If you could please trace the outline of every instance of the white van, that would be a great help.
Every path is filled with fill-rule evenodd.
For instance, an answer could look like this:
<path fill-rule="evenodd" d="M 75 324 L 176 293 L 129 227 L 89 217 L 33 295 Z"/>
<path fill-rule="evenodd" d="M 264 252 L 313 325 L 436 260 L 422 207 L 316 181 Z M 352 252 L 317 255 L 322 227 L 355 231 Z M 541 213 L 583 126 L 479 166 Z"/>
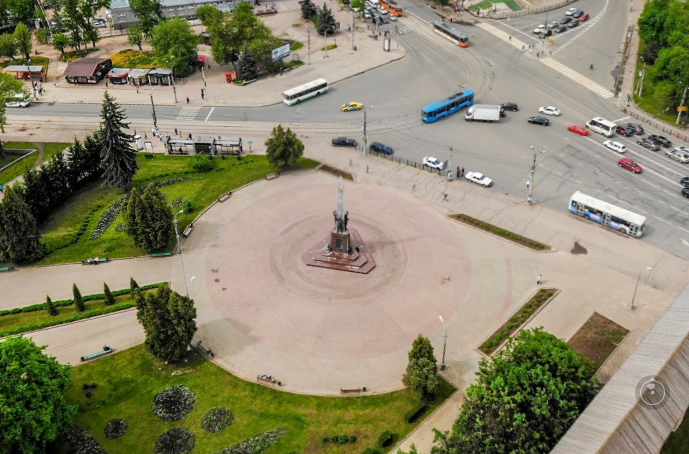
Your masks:
<path fill-rule="evenodd" d="M 626 152 L 627 150 L 625 145 L 619 142 L 610 140 L 607 140 L 603 142 L 604 146 L 616 152 L 621 154 Z"/>
<path fill-rule="evenodd" d="M 6 103 L 6 107 L 28 107 L 31 103 L 31 98 L 29 94 L 23 93 L 15 93 L 9 97 Z"/>

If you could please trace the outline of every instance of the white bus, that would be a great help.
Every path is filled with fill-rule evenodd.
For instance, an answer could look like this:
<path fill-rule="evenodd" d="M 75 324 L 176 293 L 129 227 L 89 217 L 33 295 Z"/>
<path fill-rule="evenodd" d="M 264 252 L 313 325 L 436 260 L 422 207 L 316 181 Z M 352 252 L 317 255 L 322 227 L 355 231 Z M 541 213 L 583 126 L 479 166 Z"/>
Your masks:
<path fill-rule="evenodd" d="M 644 216 L 640 215 L 587 195 L 577 191 L 572 196 L 569 203 L 569 211 L 574 214 L 631 236 L 639 238 L 643 235 L 646 219 Z"/>
<path fill-rule="evenodd" d="M 295 88 L 283 92 L 283 102 L 290 106 L 327 92 L 329 88 L 328 82 L 324 79 L 318 79 Z"/>
<path fill-rule="evenodd" d="M 586 126 L 591 130 L 607 137 L 611 137 L 615 134 L 617 125 L 615 123 L 600 117 L 595 117 L 586 123 Z"/>

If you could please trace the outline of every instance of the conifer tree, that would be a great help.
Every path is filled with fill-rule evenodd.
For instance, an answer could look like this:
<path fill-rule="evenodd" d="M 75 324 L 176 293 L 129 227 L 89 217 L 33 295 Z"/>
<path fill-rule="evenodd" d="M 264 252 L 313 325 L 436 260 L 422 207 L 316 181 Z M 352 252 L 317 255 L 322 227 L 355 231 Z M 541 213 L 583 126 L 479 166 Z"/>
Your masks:
<path fill-rule="evenodd" d="M 83 312 L 85 311 L 85 305 L 81 294 L 76 284 L 73 284 L 73 288 L 74 304 L 78 311 Z"/>
<path fill-rule="evenodd" d="M 134 279 L 132 276 L 130 279 L 130 292 L 133 294 L 137 288 L 138 289 L 139 289 L 139 285 L 138 284 Z"/>
<path fill-rule="evenodd" d="M 44 254 L 44 249 L 40 239 L 40 234 L 36 220 L 29 206 L 15 187 L 6 187 L 3 199 L 0 203 L 0 234 L 0 261 L 9 261 L 21 263 L 31 263 L 41 258 Z"/>
<path fill-rule="evenodd" d="M 173 235 L 172 230 L 173 216 L 164 194 L 152 184 L 145 189 L 143 196 L 139 194 L 138 190 L 133 190 L 124 209 L 126 230 L 133 238 L 136 245 L 148 251 L 160 250 L 168 245 Z"/>
<path fill-rule="evenodd" d="M 115 304 L 116 301 L 115 298 L 110 290 L 108 285 L 106 284 L 108 283 L 104 283 L 105 304 L 105 305 L 109 306 Z"/>
<path fill-rule="evenodd" d="M 253 55 L 249 50 L 246 46 L 238 63 L 238 77 L 243 80 L 252 80 L 257 78 L 258 74 L 256 63 L 256 61 Z"/>
<path fill-rule="evenodd" d="M 103 170 L 103 178 L 106 184 L 118 188 L 127 188 L 131 187 L 132 180 L 138 168 L 136 152 L 132 146 L 133 136 L 123 131 L 129 130 L 129 123 L 125 123 L 126 116 L 124 111 L 106 91 L 102 105 L 100 115 L 102 119 L 98 133 L 99 139 L 101 162 Z"/>
<path fill-rule="evenodd" d="M 310 20 L 318 14 L 317 8 L 311 0 L 302 0 L 300 2 L 302 14 L 302 18 L 306 20 Z"/>
<path fill-rule="evenodd" d="M 331 35 L 335 33 L 336 27 L 336 22 L 331 10 L 327 8 L 327 6 L 325 3 L 318 14 L 317 27 L 317 32 L 321 35 Z"/>
<path fill-rule="evenodd" d="M 50 316 L 54 316 L 58 315 L 58 311 L 56 307 L 54 305 L 51 299 L 47 294 L 46 296 L 46 307 Z"/>

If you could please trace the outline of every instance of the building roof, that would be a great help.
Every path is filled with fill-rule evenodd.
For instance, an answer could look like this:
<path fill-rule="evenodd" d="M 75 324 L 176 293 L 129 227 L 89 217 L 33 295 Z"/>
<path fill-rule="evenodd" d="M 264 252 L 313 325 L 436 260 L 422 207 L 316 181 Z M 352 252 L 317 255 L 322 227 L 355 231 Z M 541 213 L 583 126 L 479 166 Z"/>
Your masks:
<path fill-rule="evenodd" d="M 140 77 L 145 76 L 149 73 L 150 69 L 148 68 L 135 68 L 130 70 L 129 71 L 129 77 L 132 78 Z"/>
<path fill-rule="evenodd" d="M 37 65 L 9 65 L 2 70 L 5 72 L 27 72 L 28 67 L 28 72 L 37 73 L 43 72 L 44 70 L 43 66 Z"/>
<path fill-rule="evenodd" d="M 148 74 L 151 75 L 171 75 L 173 71 L 169 68 L 151 68 Z"/>
<path fill-rule="evenodd" d="M 125 77 L 130 73 L 130 69 L 120 68 L 113 68 L 108 72 L 107 76 L 110 77 L 120 78 Z"/>
<path fill-rule="evenodd" d="M 66 77 L 80 77 L 78 76 L 88 77 L 93 76 L 95 72 L 97 67 L 101 64 L 110 60 L 106 58 L 83 58 L 73 62 L 69 64 L 63 75 Z"/>

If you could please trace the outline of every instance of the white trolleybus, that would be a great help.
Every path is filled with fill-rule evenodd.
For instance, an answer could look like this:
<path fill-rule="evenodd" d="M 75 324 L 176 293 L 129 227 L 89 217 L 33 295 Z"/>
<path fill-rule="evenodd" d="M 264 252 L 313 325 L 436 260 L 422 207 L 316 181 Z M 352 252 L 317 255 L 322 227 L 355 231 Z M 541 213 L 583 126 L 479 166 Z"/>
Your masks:
<path fill-rule="evenodd" d="M 578 191 L 572 195 L 569 204 L 569 211 L 574 214 L 585 218 L 591 221 L 596 222 L 612 229 L 629 235 L 633 237 L 640 238 L 643 234 L 646 221 L 645 217 L 609 203 L 584 194 Z"/>
<path fill-rule="evenodd" d="M 615 134 L 617 125 L 613 122 L 600 117 L 595 117 L 585 124 L 590 130 L 603 135 L 607 137 L 611 137 Z"/>
<path fill-rule="evenodd" d="M 288 105 L 291 106 L 314 97 L 319 96 L 329 90 L 328 82 L 324 79 L 318 79 L 313 81 L 289 90 L 283 92 L 283 102 Z"/>

